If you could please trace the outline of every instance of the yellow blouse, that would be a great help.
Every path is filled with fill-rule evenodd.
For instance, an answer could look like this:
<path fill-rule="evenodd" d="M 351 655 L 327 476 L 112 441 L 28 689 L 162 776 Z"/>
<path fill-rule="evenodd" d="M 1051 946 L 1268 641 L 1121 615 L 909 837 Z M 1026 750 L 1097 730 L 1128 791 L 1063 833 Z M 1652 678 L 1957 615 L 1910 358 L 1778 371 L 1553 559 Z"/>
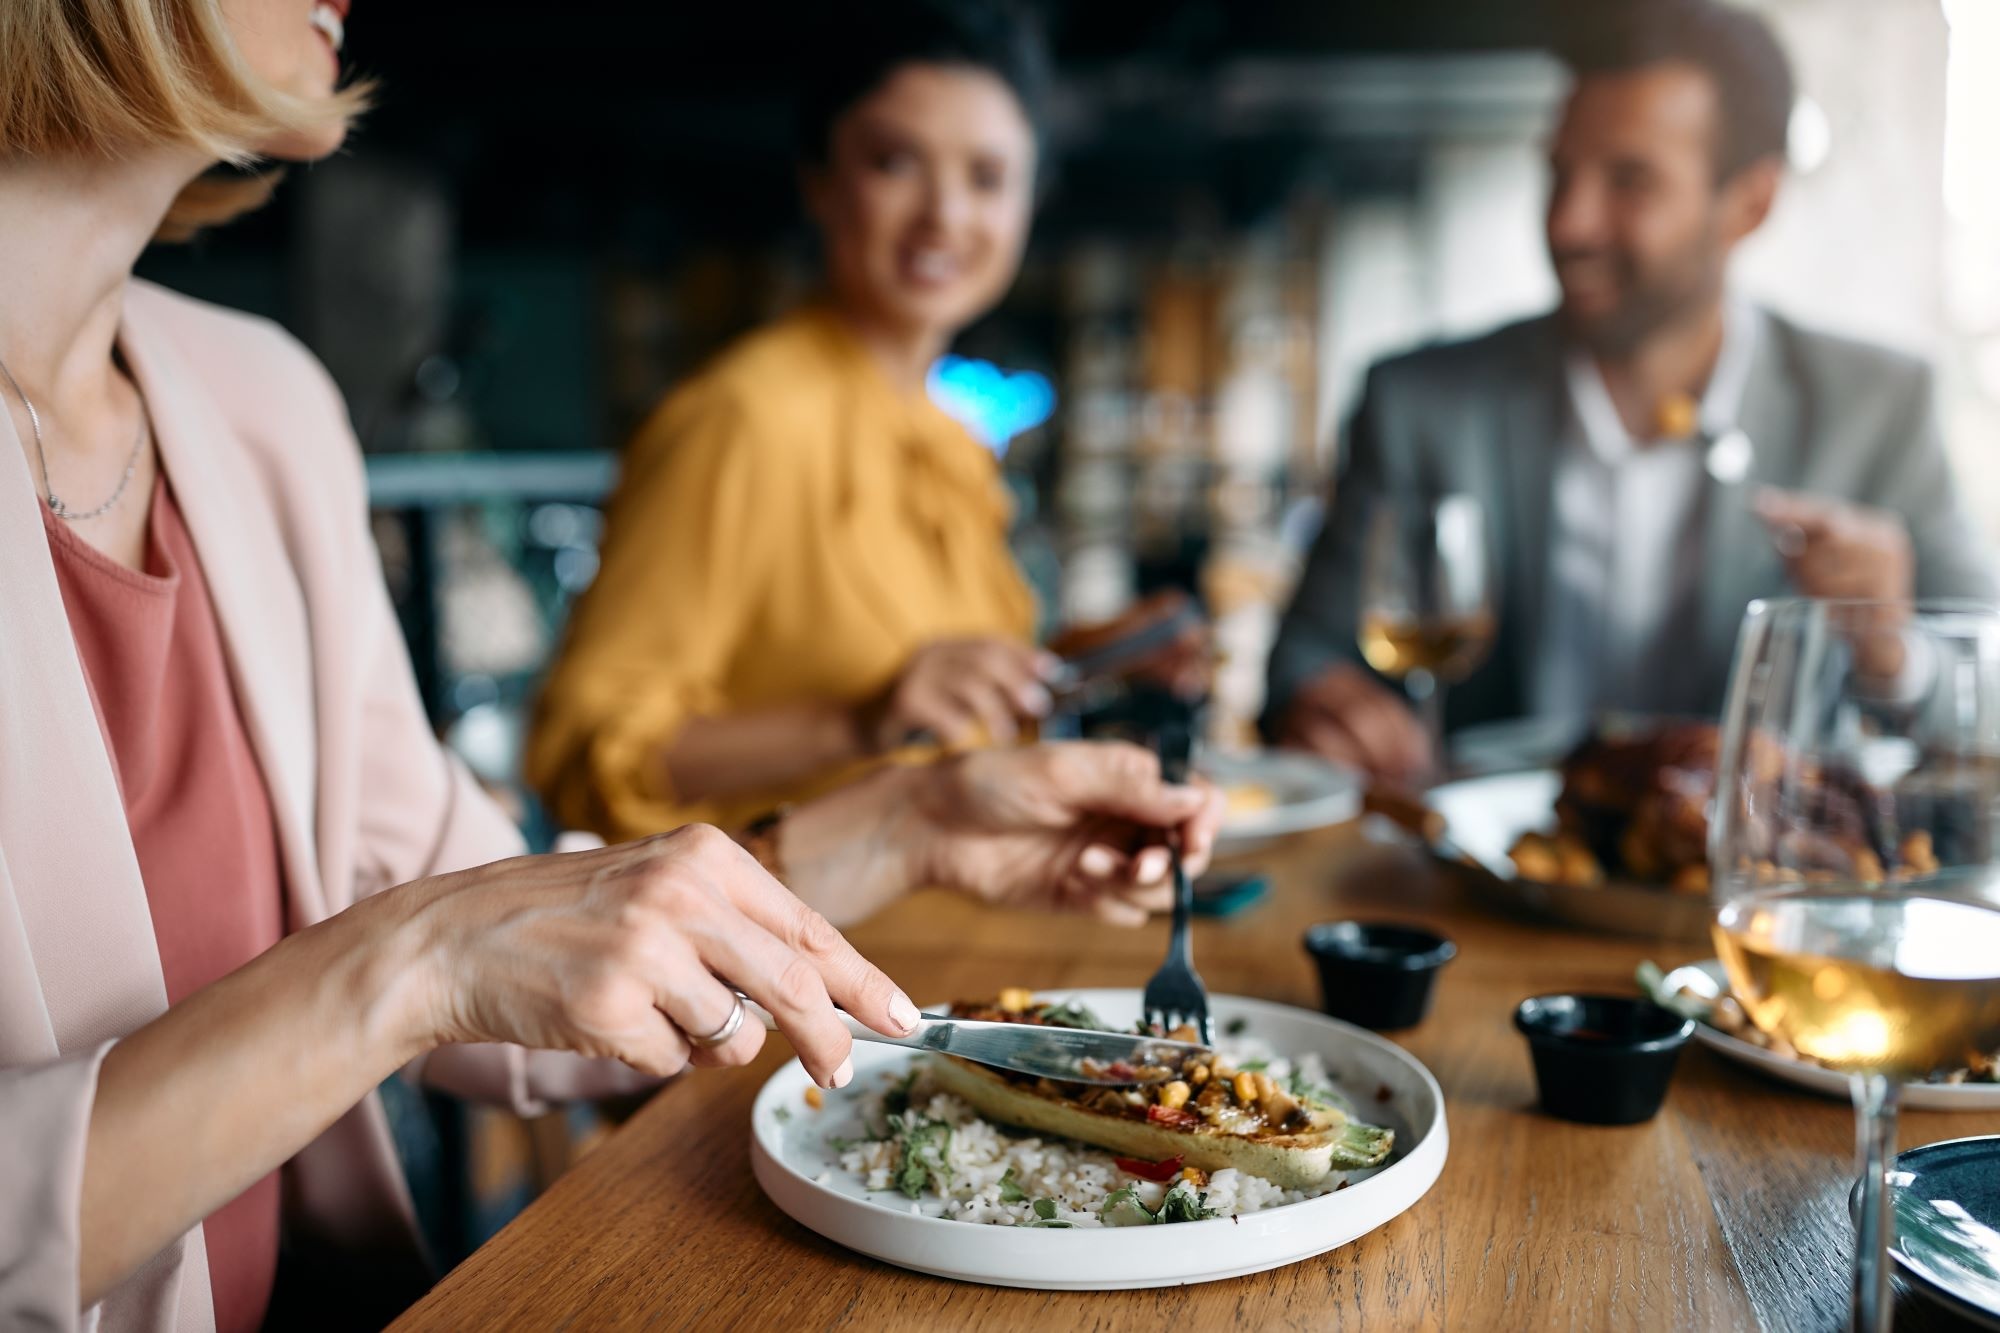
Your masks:
<path fill-rule="evenodd" d="M 1035 604 L 1004 543 L 1009 514 L 994 458 L 965 429 L 921 395 L 899 394 L 832 312 L 810 306 L 742 339 L 666 399 L 633 439 L 608 510 L 598 577 L 578 603 L 539 705 L 527 756 L 527 774 L 562 823 L 620 841 L 696 821 L 736 826 L 779 804 L 837 785 L 866 767 L 855 764 L 794 788 L 726 802 L 688 802 L 668 789 L 661 754 L 687 719 L 811 700 L 860 702 L 888 686 L 916 648 L 940 637 L 1032 634 Z"/>

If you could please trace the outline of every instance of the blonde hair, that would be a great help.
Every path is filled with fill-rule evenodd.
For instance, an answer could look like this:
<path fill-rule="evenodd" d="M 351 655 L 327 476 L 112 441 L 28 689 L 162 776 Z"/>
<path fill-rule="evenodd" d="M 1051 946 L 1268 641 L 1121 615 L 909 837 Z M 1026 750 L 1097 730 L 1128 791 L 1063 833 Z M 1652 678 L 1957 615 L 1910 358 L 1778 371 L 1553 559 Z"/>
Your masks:
<path fill-rule="evenodd" d="M 218 0 L 0 0 L 0 156 L 78 154 L 111 157 L 144 148 L 169 146 L 195 148 L 235 168 L 256 162 L 260 146 L 283 134 L 344 122 L 364 107 L 368 88 L 354 85 L 327 98 L 303 99 L 270 87 L 247 66 L 230 35 Z M 276 182 L 276 174 L 203 176 L 178 198 L 161 227 L 162 238 L 179 239 L 264 203 Z"/>

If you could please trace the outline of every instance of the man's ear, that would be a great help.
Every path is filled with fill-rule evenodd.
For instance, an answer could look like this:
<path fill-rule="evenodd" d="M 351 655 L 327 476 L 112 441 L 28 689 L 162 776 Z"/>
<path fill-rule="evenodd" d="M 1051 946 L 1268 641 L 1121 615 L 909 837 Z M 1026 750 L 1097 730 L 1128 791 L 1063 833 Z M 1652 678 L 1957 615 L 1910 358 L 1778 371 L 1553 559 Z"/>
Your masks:
<path fill-rule="evenodd" d="M 1733 245 L 1745 239 L 1763 225 L 1774 207 L 1785 169 L 1782 159 L 1770 155 L 1742 168 L 1722 186 L 1719 213 L 1724 241 Z"/>

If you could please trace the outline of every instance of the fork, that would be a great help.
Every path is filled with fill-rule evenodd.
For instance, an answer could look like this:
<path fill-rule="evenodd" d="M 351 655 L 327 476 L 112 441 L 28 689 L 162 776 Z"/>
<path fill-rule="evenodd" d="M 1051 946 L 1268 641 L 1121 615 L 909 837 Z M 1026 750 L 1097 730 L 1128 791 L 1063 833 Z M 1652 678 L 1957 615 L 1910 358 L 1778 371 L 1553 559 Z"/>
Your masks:
<path fill-rule="evenodd" d="M 1143 997 L 1144 1019 L 1164 1033 L 1185 1024 L 1196 1027 L 1202 1045 L 1212 1045 L 1212 1032 L 1206 990 L 1191 961 L 1192 883 L 1183 863 L 1180 834 L 1175 830 L 1167 838 L 1175 889 L 1171 937 L 1166 959 L 1147 984 Z M 1186 780 L 1192 744 L 1194 722 L 1191 710 L 1183 708 L 1160 726 L 1155 736 L 1164 779 L 1177 784 Z"/>

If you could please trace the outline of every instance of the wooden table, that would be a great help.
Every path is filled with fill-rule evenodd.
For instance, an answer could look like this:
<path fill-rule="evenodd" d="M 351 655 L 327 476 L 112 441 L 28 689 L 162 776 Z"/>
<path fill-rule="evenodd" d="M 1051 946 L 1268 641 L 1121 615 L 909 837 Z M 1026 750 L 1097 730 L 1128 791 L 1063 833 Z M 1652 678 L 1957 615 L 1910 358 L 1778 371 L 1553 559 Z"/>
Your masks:
<path fill-rule="evenodd" d="M 1538 1114 L 1527 1048 L 1510 1026 L 1514 1003 L 1533 992 L 1578 989 L 1630 993 L 1635 965 L 1649 956 L 1669 967 L 1701 955 L 1699 946 L 1583 935 L 1492 916 L 1468 898 L 1465 884 L 1406 849 L 1372 844 L 1353 827 L 1301 841 L 1261 859 L 1275 879 L 1273 898 L 1233 919 L 1198 924 L 1195 958 L 1211 989 L 1314 1007 L 1317 982 L 1298 941 L 1307 923 L 1352 914 L 1427 922 L 1457 939 L 1461 955 L 1443 972 L 1431 1018 L 1399 1039 L 1436 1074 L 1446 1094 L 1452 1153 L 1437 1185 L 1404 1216 L 1346 1248 L 1278 1271 L 1178 1289 L 1069 1294 L 982 1287 L 906 1272 L 844 1250 L 791 1221 L 766 1200 L 752 1178 L 747 1150 L 751 1100 L 786 1051 L 777 1039 L 750 1069 L 696 1075 L 664 1091 L 396 1323 L 396 1330 L 648 1327 L 1148 1329 L 1221 1327 L 1720 1328 L 1835 1329 L 1844 1319 L 1851 1228 L 1845 1216 L 1854 1134 L 1849 1107 L 1762 1080 L 1690 1045 L 1663 1114 L 1639 1127 L 1575 1126 Z M 851 933 L 856 943 L 922 1002 L 994 994 L 999 988 L 1142 985 L 1163 951 L 1165 926 L 1134 931 L 981 910 L 955 897 L 923 894 Z M 1904 1113 L 1903 1145 L 2000 1132 L 2000 1114 Z M 1932 1309 L 1904 1299 L 1899 1328 L 1948 1327 Z"/>

